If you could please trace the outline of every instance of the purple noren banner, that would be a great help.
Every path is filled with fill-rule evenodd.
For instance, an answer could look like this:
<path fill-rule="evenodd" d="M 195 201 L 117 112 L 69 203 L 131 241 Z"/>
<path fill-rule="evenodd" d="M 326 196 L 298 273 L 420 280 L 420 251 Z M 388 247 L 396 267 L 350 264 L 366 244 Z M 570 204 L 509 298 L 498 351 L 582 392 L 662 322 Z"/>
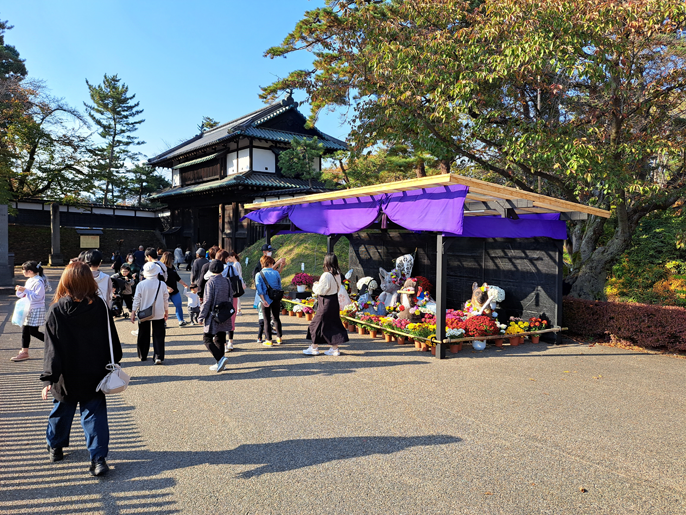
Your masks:
<path fill-rule="evenodd" d="M 361 230 L 373 223 L 378 216 L 380 204 L 379 198 L 367 197 L 344 199 L 292 206 L 289 219 L 300 229 L 304 231 L 327 235 L 334 234 L 350 234 Z"/>

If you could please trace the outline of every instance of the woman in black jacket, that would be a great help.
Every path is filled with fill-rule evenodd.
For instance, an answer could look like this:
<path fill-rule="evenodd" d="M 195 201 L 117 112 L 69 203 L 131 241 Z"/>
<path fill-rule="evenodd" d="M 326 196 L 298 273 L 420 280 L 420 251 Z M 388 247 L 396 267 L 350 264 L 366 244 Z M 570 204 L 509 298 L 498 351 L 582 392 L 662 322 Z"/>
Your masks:
<path fill-rule="evenodd" d="M 63 460 L 63 448 L 68 446 L 71 427 L 76 408 L 80 407 L 81 419 L 91 460 L 90 473 L 95 476 L 101 476 L 109 470 L 105 459 L 108 453 L 109 433 L 105 395 L 95 389 L 107 373 L 106 366 L 111 361 L 107 323 L 110 327 L 114 359 L 118 363 L 122 357 L 121 345 L 113 322 L 107 307 L 97 294 L 98 287 L 88 265 L 82 262 L 73 262 L 67 266 L 61 278 L 45 324 L 44 371 L 41 375 L 41 380 L 48 384 L 42 390 L 42 399 L 47 400 L 48 392 L 53 392 L 54 406 L 48 420 L 47 441 L 51 461 Z"/>

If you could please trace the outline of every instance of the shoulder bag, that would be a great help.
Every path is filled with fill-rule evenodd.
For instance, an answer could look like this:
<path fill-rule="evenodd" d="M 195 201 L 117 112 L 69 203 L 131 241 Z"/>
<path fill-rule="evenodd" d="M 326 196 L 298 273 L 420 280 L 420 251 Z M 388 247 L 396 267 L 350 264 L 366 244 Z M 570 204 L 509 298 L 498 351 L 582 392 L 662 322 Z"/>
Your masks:
<path fill-rule="evenodd" d="M 268 297 L 274 302 L 280 302 L 283 298 L 284 294 L 284 290 L 274 288 L 270 285 L 261 269 L 259 273 L 266 285 L 267 293 Z"/>
<path fill-rule="evenodd" d="M 111 362 L 105 367 L 108 371 L 107 375 L 102 379 L 96 388 L 96 392 L 101 391 L 106 395 L 123 392 L 127 387 L 131 377 L 123 371 L 120 366 L 114 362 L 113 350 L 111 332 L 109 313 L 109 309 L 106 309 L 106 314 Z"/>
<path fill-rule="evenodd" d="M 212 316 L 215 322 L 219 323 L 223 323 L 230 319 L 234 315 L 235 311 L 232 301 L 223 301 L 216 304 L 215 305 L 212 312 Z"/>
<path fill-rule="evenodd" d="M 238 298 L 242 296 L 245 292 L 241 279 L 236 272 L 232 265 L 229 265 L 228 278 L 230 281 L 232 288 L 233 293 L 233 297 Z"/>
<path fill-rule="evenodd" d="M 138 311 L 138 318 L 140 322 L 148 321 L 152 319 L 154 315 L 154 307 L 156 303 L 156 299 L 157 299 L 162 281 L 159 281 L 157 291 L 153 303 L 148 307 L 144 309 Z"/>

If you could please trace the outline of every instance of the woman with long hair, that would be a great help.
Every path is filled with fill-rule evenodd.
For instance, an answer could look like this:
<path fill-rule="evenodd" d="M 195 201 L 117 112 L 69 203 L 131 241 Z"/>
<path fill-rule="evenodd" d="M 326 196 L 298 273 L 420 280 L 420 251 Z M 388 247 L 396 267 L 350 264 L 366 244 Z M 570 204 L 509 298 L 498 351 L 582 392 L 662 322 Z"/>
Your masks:
<path fill-rule="evenodd" d="M 16 296 L 20 298 L 25 297 L 29 299 L 30 303 L 29 313 L 27 319 L 22 328 L 22 347 L 18 355 L 10 359 L 15 362 L 24 361 L 29 359 L 29 349 L 30 341 L 32 336 L 44 342 L 44 334 L 40 332 L 39 327 L 45 324 L 45 296 L 46 290 L 51 290 L 41 264 L 34 261 L 28 261 L 22 264 L 23 275 L 28 278 L 24 286 L 15 285 Z"/>
<path fill-rule="evenodd" d="M 98 286 L 88 265 L 77 261 L 69 264 L 62 275 L 54 299 L 47 316 L 45 336 L 44 370 L 40 378 L 46 385 L 42 391 L 42 400 L 47 400 L 49 391 L 54 396 L 54 406 L 49 416 L 46 436 L 51 462 L 63 460 L 63 448 L 69 446 L 70 431 L 77 405 L 80 409 L 82 426 L 86 437 L 86 444 L 90 454 L 90 473 L 95 476 L 101 476 L 109 470 L 106 460 L 109 448 L 109 431 L 105 394 L 96 391 L 97 386 L 107 373 L 106 367 L 110 362 L 110 333 L 115 363 L 122 359 L 122 350 L 116 329 L 106 304 L 97 294 Z"/>
<path fill-rule="evenodd" d="M 338 348 L 339 344 L 348 342 L 349 338 L 340 318 L 340 307 L 338 297 L 338 293 L 341 287 L 342 280 L 337 257 L 334 253 L 327 253 L 324 258 L 323 273 L 318 282 L 313 285 L 313 293 L 318 296 L 318 308 L 315 316 L 308 328 L 307 336 L 312 342 L 309 348 L 302 352 L 307 355 L 316 355 L 320 353 L 318 349 L 318 344 L 328 344 L 332 347 L 324 353 L 328 356 L 339 356 L 340 352 Z"/>
<path fill-rule="evenodd" d="M 183 306 L 183 302 L 181 294 L 178 288 L 178 283 L 181 283 L 184 287 L 188 286 L 180 277 L 174 265 L 174 258 L 172 253 L 168 251 L 162 254 L 161 261 L 167 268 L 168 276 L 165 282 L 169 293 L 169 300 L 172 302 L 176 309 L 176 316 L 180 327 L 188 325 L 188 322 L 184 321 Z"/>
<path fill-rule="evenodd" d="M 216 320 L 213 315 L 215 307 L 224 303 L 231 303 L 234 298 L 230 281 L 222 276 L 224 264 L 221 260 L 217 259 L 210 262 L 208 269 L 209 277 L 206 284 L 199 319 L 203 324 L 203 343 L 212 354 L 217 363 L 209 367 L 209 371 L 222 372 L 229 359 L 225 356 L 226 332 L 233 332 L 233 317 L 229 317 L 223 322 Z"/>
<path fill-rule="evenodd" d="M 240 280 L 245 291 L 247 286 L 242 276 L 242 268 L 239 255 L 234 251 L 230 251 L 228 254 L 228 264 L 233 267 L 233 270 Z M 236 308 L 237 315 L 242 315 L 241 304 L 241 298 L 237 297 Z"/>

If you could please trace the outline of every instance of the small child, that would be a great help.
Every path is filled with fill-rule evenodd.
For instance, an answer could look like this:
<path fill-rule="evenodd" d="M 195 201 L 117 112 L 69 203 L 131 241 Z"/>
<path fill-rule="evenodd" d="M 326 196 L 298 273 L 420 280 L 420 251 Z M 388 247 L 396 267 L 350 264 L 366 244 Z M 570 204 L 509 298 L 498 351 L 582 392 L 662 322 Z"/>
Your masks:
<path fill-rule="evenodd" d="M 263 343 L 264 339 L 263 338 L 265 331 L 264 321 L 264 317 L 262 307 L 263 304 L 261 300 L 259 300 L 256 306 L 258 313 L 258 322 L 259 328 L 258 332 L 257 343 Z"/>
<path fill-rule="evenodd" d="M 188 299 L 188 308 L 190 315 L 191 323 L 195 325 L 199 324 L 198 319 L 200 311 L 200 303 L 199 298 L 197 293 L 198 289 L 197 283 L 190 284 L 190 289 L 184 286 L 184 293 Z"/>

